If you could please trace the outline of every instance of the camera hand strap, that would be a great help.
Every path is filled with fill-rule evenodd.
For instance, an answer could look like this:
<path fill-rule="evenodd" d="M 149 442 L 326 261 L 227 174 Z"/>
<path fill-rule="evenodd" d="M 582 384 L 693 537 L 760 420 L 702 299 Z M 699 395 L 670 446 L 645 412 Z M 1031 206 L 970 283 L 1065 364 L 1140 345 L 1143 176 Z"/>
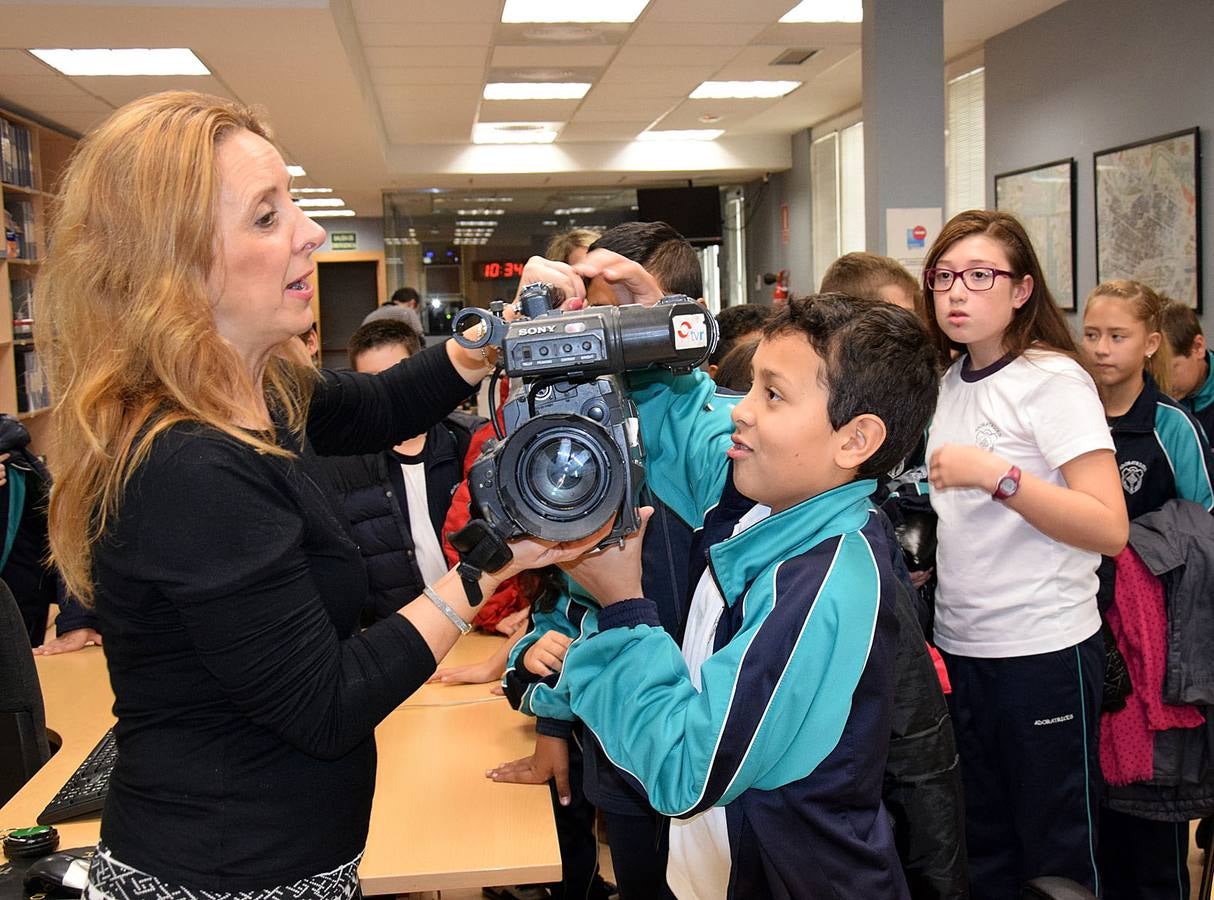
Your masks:
<path fill-rule="evenodd" d="M 475 608 L 483 598 L 478 579 L 484 571 L 496 572 L 512 560 L 513 554 L 506 542 L 489 523 L 481 519 L 472 519 L 463 528 L 448 534 L 448 539 L 459 555 L 461 560 L 457 570 L 463 582 L 468 603 Z"/>

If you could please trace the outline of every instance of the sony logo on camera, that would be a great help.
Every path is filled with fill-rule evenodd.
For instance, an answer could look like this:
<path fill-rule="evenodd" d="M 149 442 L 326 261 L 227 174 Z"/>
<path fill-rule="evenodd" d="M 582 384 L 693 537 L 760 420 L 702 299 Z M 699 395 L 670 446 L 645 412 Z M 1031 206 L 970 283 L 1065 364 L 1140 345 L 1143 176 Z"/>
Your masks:
<path fill-rule="evenodd" d="M 644 475 L 644 454 L 634 405 L 628 393 L 624 372 L 656 367 L 684 373 L 701 364 L 716 346 L 716 323 L 696 301 L 683 296 L 667 297 L 654 306 L 607 306 L 563 314 L 558 308 L 564 296 L 549 284 L 527 285 L 520 294 L 521 317 L 509 323 L 483 310 L 462 310 L 454 322 L 456 339 L 467 346 L 498 345 L 501 371 L 522 380 L 503 408 L 504 431 L 484 451 L 468 473 L 473 513 L 507 539 L 527 534 L 558 542 L 584 538 L 615 518 L 615 524 L 603 544 L 614 542 L 640 528 L 638 494 Z M 487 326 L 480 341 L 469 341 L 460 334 L 474 316 Z"/>
<path fill-rule="evenodd" d="M 525 336 L 552 333 L 557 330 L 557 325 L 547 325 L 545 326 L 538 326 L 520 327 L 517 332 L 517 336 Z"/>

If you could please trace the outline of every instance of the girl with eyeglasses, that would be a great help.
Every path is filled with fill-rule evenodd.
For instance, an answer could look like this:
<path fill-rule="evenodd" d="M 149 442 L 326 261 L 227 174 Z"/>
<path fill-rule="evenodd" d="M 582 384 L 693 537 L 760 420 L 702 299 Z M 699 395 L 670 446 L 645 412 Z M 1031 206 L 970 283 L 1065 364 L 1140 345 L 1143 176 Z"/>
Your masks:
<path fill-rule="evenodd" d="M 1127 543 L 1128 523 L 1110 434 L 1093 380 L 1078 361 L 1078 350 L 1046 284 L 1033 247 L 1021 224 L 1007 213 L 974 210 L 949 220 L 927 254 L 923 314 L 946 370 L 927 448 L 933 507 L 939 516 L 935 640 L 945 659 L 953 689 L 954 719 L 966 801 L 968 848 L 973 898 L 1019 898 L 1022 884 L 1040 876 L 1064 876 L 1099 891 L 1095 854 L 1100 778 L 1096 745 L 1105 656 L 1096 599 L 1100 554 L 1115 555 Z"/>

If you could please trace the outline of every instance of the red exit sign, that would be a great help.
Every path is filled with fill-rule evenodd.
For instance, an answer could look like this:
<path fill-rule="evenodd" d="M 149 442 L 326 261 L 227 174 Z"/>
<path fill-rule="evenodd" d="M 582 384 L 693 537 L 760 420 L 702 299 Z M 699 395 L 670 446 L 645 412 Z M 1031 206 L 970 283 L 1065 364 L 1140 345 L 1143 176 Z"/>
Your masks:
<path fill-rule="evenodd" d="M 512 260 L 478 261 L 474 270 L 474 280 L 481 281 L 489 281 L 513 279 L 519 278 L 522 274 L 525 262 Z"/>

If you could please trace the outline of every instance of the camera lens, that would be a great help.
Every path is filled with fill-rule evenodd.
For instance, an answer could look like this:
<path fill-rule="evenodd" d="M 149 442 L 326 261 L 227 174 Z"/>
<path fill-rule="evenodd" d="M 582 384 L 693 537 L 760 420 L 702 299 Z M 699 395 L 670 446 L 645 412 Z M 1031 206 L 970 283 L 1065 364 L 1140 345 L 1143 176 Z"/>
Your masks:
<path fill-rule="evenodd" d="M 505 508 L 524 533 L 551 540 L 576 540 L 591 534 L 613 518 L 624 498 L 626 461 L 604 426 L 582 416 L 551 413 L 528 420 L 502 445 L 499 490 Z"/>
<path fill-rule="evenodd" d="M 602 477 L 600 462 L 593 450 L 571 436 L 564 435 L 542 442 L 532 450 L 527 461 L 526 482 L 540 497 L 558 509 L 574 509 L 596 493 Z"/>

